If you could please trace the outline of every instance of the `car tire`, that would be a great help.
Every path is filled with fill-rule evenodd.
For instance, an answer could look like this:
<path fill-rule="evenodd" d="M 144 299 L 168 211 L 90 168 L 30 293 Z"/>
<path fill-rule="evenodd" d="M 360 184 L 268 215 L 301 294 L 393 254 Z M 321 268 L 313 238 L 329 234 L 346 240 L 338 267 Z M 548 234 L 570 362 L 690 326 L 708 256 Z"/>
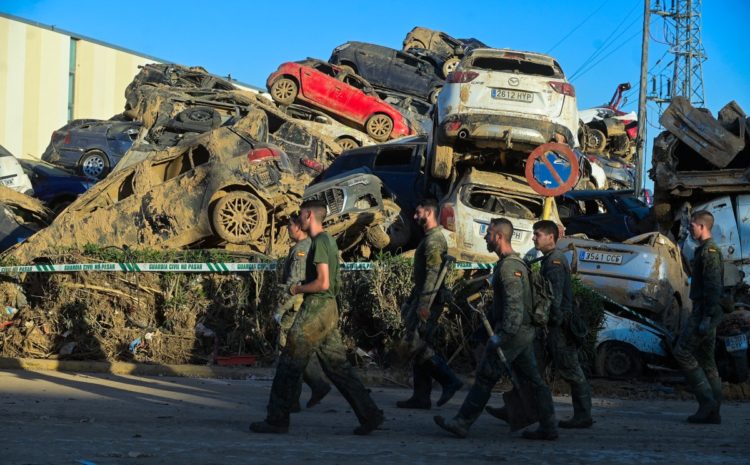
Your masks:
<path fill-rule="evenodd" d="M 346 136 L 341 136 L 334 141 L 341 147 L 342 151 L 346 151 L 354 149 L 361 147 L 360 146 L 359 142 L 354 139 L 354 138 Z"/>
<path fill-rule="evenodd" d="M 606 137 L 604 133 L 600 129 L 589 128 L 587 132 L 586 141 L 586 150 L 597 153 L 601 153 L 604 149 L 606 145 Z"/>
<path fill-rule="evenodd" d="M 372 138 L 380 142 L 384 142 L 388 140 L 393 130 L 394 123 L 391 117 L 382 113 L 376 113 L 367 120 L 365 127 L 367 134 Z"/>
<path fill-rule="evenodd" d="M 228 193 L 219 199 L 212 210 L 212 226 L 217 235 L 223 240 L 233 244 L 244 244 L 256 240 L 264 233 L 267 223 L 267 211 L 261 200 L 250 192 L 242 191 L 234 191 Z"/>
<path fill-rule="evenodd" d="M 270 91 L 271 97 L 277 102 L 284 105 L 288 105 L 293 103 L 298 95 L 299 89 L 298 85 L 292 78 L 283 77 L 276 80 L 272 85 Z"/>
<path fill-rule="evenodd" d="M 440 93 L 442 89 L 442 87 L 436 87 L 436 88 L 432 90 L 429 96 L 429 100 L 431 104 L 435 105 L 437 102 Z"/>
<path fill-rule="evenodd" d="M 357 74 L 355 69 L 350 65 L 338 65 L 338 66 L 341 70 L 341 71 L 351 75 L 355 75 Z"/>
<path fill-rule="evenodd" d="M 596 371 L 598 375 L 614 378 L 634 378 L 640 376 L 643 370 L 643 361 L 638 351 L 632 345 L 614 341 L 609 341 L 602 344 L 597 351 L 596 364 Z"/>
<path fill-rule="evenodd" d="M 458 65 L 460 61 L 460 58 L 456 56 L 452 56 L 444 62 L 442 66 L 442 70 L 443 78 L 447 78 L 448 75 L 455 70 Z"/>
<path fill-rule="evenodd" d="M 421 42 L 417 40 L 411 40 L 404 45 L 403 50 L 404 52 L 408 52 L 411 49 L 415 48 L 426 49 L 426 46 Z"/>
<path fill-rule="evenodd" d="M 95 149 L 89 151 L 79 160 L 78 169 L 83 176 L 93 179 L 103 179 L 109 171 L 110 167 L 109 159 L 103 151 Z"/>
<path fill-rule="evenodd" d="M 383 204 L 384 216 L 386 217 L 385 226 L 385 230 L 389 238 L 389 242 L 388 246 L 392 249 L 403 247 L 410 241 L 412 232 L 411 223 L 407 217 L 405 217 L 399 206 L 393 201 L 389 199 L 384 199 Z"/>
<path fill-rule="evenodd" d="M 199 106 L 197 107 L 188 108 L 179 113 L 176 117 L 177 120 L 184 123 L 196 124 L 201 126 L 205 125 L 207 130 L 218 128 L 221 124 L 221 116 L 215 109 L 207 107 Z"/>
<path fill-rule="evenodd" d="M 388 235 L 384 229 L 382 224 L 378 224 L 368 228 L 366 234 L 366 239 L 369 244 L 371 244 L 374 249 L 380 250 L 386 248 L 390 244 L 390 239 Z"/>
<path fill-rule="evenodd" d="M 447 179 L 450 177 L 453 167 L 453 147 L 448 145 L 436 145 L 430 168 L 431 175 L 437 179 Z"/>

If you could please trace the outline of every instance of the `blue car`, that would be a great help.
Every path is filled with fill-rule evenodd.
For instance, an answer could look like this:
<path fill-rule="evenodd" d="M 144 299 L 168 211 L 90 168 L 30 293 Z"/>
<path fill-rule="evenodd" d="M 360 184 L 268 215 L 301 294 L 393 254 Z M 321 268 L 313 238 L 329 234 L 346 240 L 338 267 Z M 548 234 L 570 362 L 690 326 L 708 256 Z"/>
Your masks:
<path fill-rule="evenodd" d="M 97 182 L 93 179 L 77 175 L 40 160 L 20 159 L 24 171 L 30 179 L 34 190 L 34 197 L 40 200 L 55 213 L 59 213 L 80 195 L 85 192 Z"/>
<path fill-rule="evenodd" d="M 95 179 L 101 179 L 107 175 L 129 149 L 137 137 L 142 123 L 131 121 L 123 121 L 80 119 L 72 121 L 61 128 L 53 132 L 50 143 L 41 158 L 45 161 L 54 165 L 73 170 L 87 177 Z"/>

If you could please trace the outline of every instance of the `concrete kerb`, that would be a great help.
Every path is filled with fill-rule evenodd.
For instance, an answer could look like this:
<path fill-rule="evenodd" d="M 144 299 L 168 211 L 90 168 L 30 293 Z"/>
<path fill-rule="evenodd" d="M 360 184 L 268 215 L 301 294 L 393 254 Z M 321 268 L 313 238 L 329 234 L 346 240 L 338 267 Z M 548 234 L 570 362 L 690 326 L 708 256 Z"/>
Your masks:
<path fill-rule="evenodd" d="M 275 369 L 262 367 L 231 367 L 211 365 L 194 365 L 184 364 L 174 365 L 116 362 L 90 361 L 58 360 L 0 357 L 0 370 L 21 370 L 34 372 L 53 371 L 77 373 L 103 373 L 119 375 L 128 375 L 148 377 L 165 376 L 197 378 L 235 379 L 273 379 Z M 396 385 L 403 386 L 402 377 L 396 374 L 391 375 L 380 369 L 358 369 L 358 373 L 365 384 L 373 386 Z"/>

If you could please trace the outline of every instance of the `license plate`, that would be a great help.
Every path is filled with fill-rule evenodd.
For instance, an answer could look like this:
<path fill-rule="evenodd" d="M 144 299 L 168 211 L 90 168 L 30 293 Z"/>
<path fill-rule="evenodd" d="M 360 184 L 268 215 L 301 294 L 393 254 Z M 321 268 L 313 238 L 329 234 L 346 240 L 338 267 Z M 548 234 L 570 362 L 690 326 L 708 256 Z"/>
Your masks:
<path fill-rule="evenodd" d="M 13 185 L 15 176 L 17 175 L 15 175 L 1 179 L 0 180 L 0 185 L 6 186 L 10 186 Z"/>
<path fill-rule="evenodd" d="M 748 349 L 748 344 L 747 337 L 744 333 L 736 336 L 725 337 L 724 339 L 726 350 L 729 352 L 742 351 Z"/>
<path fill-rule="evenodd" d="M 485 223 L 479 223 L 479 234 L 482 238 L 486 235 L 487 229 L 489 225 Z M 514 229 L 513 233 L 513 237 L 512 240 L 520 241 L 522 238 L 522 233 L 518 230 Z"/>
<path fill-rule="evenodd" d="M 507 100 L 518 101 L 522 102 L 529 103 L 533 102 L 534 97 L 533 93 L 509 89 L 495 88 L 491 90 L 491 96 L 496 99 L 502 99 Z"/>
<path fill-rule="evenodd" d="M 622 254 L 600 252 L 582 251 L 579 254 L 579 259 L 583 261 L 602 263 L 621 265 L 624 258 Z"/>

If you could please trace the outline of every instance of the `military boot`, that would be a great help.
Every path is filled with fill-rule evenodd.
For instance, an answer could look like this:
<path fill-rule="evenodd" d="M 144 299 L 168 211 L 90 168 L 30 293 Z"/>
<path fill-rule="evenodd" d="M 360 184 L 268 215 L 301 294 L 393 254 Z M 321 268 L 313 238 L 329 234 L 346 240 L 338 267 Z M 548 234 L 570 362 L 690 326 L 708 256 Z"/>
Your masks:
<path fill-rule="evenodd" d="M 464 438 L 468 435 L 468 431 L 470 427 L 477 419 L 486 405 L 491 395 L 493 385 L 479 376 L 467 395 L 458 413 L 453 419 L 447 420 L 441 416 L 434 416 L 435 423 L 442 428 L 460 438 Z"/>
<path fill-rule="evenodd" d="M 697 412 L 686 419 L 690 423 L 703 424 L 714 423 L 718 414 L 718 404 L 714 397 L 711 386 L 702 368 L 699 367 L 685 372 L 686 378 L 695 395 L 699 405 Z"/>
<path fill-rule="evenodd" d="M 495 407 L 487 406 L 485 409 L 487 413 L 488 413 L 494 417 L 503 421 L 509 423 L 508 411 L 506 406 L 500 407 Z"/>
<path fill-rule="evenodd" d="M 437 380 L 442 385 L 442 394 L 437 402 L 437 406 L 441 406 L 448 402 L 463 386 L 463 382 L 458 379 L 453 371 L 442 357 L 435 355 L 430 359 L 431 365 L 431 376 Z"/>
<path fill-rule="evenodd" d="M 402 401 L 397 401 L 396 405 L 398 408 L 413 409 L 431 409 L 431 401 L 430 396 L 432 388 L 432 379 L 430 373 L 430 367 L 423 362 L 419 362 L 415 361 L 413 368 L 413 394 L 408 400 Z"/>
<path fill-rule="evenodd" d="M 723 400 L 723 396 L 722 383 L 721 378 L 717 376 L 713 376 L 707 378 L 717 405 L 716 409 L 712 414 L 709 419 L 709 423 L 714 424 L 721 424 L 720 408 Z"/>
<path fill-rule="evenodd" d="M 593 425 L 593 421 L 591 417 L 591 391 L 588 383 L 584 384 L 571 384 L 571 395 L 574 413 L 572 418 L 568 420 L 561 420 L 557 425 L 562 428 L 588 428 Z"/>
<path fill-rule="evenodd" d="M 522 437 L 526 439 L 537 440 L 554 440 L 558 438 L 554 410 L 554 405 L 549 388 L 546 385 L 542 384 L 534 387 L 534 399 L 537 405 L 539 416 L 539 427 L 536 431 L 527 430 L 522 433 Z"/>
<path fill-rule="evenodd" d="M 384 415 L 382 410 L 377 409 L 369 414 L 366 419 L 364 419 L 358 427 L 354 429 L 353 433 L 357 435 L 367 435 L 381 426 L 384 420 Z"/>
<path fill-rule="evenodd" d="M 435 423 L 443 429 L 462 439 L 467 437 L 469 428 L 471 426 L 471 422 L 458 416 L 457 416 L 452 419 L 446 419 L 443 417 L 438 415 L 433 417 Z"/>

